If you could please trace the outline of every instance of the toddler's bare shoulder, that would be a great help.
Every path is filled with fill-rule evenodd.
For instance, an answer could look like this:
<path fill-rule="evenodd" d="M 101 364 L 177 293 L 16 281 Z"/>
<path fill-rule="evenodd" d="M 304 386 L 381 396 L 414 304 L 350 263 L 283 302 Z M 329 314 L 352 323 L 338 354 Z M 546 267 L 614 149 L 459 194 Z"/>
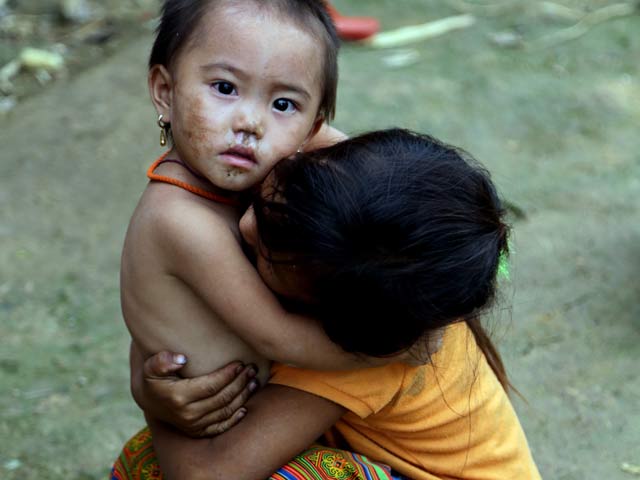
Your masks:
<path fill-rule="evenodd" d="M 176 248 L 186 248 L 193 249 L 199 246 L 205 246 L 211 250 L 218 245 L 238 242 L 237 231 L 237 215 L 228 214 L 208 201 L 182 191 L 172 192 L 163 192 L 158 189 L 148 190 L 144 195 L 136 215 L 139 223 L 145 224 L 149 234 L 154 236 L 157 242 Z"/>

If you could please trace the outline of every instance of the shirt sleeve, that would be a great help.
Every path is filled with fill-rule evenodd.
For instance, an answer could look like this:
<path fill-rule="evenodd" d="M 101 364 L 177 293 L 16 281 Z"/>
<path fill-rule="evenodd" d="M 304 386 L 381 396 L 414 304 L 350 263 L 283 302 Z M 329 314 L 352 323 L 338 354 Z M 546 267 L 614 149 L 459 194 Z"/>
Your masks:
<path fill-rule="evenodd" d="M 301 369 L 280 364 L 276 364 L 272 367 L 270 383 L 291 387 L 328 399 L 354 413 L 361 418 L 377 413 L 388 405 L 400 391 L 405 375 L 405 366 L 401 364 L 393 364 L 381 367 L 346 371 L 317 371 Z"/>

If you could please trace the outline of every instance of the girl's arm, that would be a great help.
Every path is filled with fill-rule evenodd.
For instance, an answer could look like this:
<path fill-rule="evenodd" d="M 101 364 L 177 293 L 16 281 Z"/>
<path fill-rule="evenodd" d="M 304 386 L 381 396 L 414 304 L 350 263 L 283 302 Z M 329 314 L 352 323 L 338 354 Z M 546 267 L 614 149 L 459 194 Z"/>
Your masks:
<path fill-rule="evenodd" d="M 319 322 L 309 318 L 287 312 L 273 293 L 264 283 L 253 266 L 244 255 L 238 238 L 223 221 L 211 222 L 209 217 L 203 222 L 203 213 L 194 207 L 177 211 L 165 210 L 161 220 L 159 230 L 154 236 L 161 244 L 163 258 L 170 259 L 169 272 L 182 280 L 209 306 L 211 310 L 239 336 L 262 356 L 278 362 L 316 370 L 337 370 L 369 367 L 389 363 L 389 359 L 380 359 L 347 353 L 327 337 Z"/>
<path fill-rule="evenodd" d="M 177 428 L 188 436 L 196 438 L 220 434 L 239 422 L 245 415 L 247 411 L 245 403 L 250 394 L 256 391 L 258 385 L 252 375 L 247 387 L 247 370 L 255 367 L 247 367 L 234 377 L 234 372 L 229 370 L 236 362 L 206 375 L 190 378 L 179 378 L 175 376 L 180 367 L 173 360 L 177 354 L 164 351 L 149 357 L 145 362 L 139 354 L 131 363 L 131 390 L 138 405 L 147 413 Z M 411 363 L 409 358 L 395 357 L 405 363 Z"/>
<path fill-rule="evenodd" d="M 171 428 L 149 417 L 147 421 L 152 431 L 154 445 L 163 474 L 169 480 L 229 479 L 240 480 L 263 480 L 310 445 L 345 413 L 344 408 L 330 401 L 306 392 L 278 385 L 267 385 L 248 402 L 249 412 L 244 420 L 230 430 L 214 438 L 196 439 L 185 437 Z"/>

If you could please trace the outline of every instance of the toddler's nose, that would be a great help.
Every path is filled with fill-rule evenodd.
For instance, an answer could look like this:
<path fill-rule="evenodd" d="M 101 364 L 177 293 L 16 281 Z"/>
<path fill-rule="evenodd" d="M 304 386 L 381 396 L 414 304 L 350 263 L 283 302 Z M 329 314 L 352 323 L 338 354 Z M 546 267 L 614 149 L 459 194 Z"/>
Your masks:
<path fill-rule="evenodd" d="M 236 134 L 242 134 L 256 137 L 256 139 L 261 139 L 264 135 L 264 127 L 260 118 L 257 112 L 252 112 L 249 114 L 246 112 L 240 112 L 236 117 L 233 125 L 233 129 Z"/>
<path fill-rule="evenodd" d="M 246 147 L 250 147 L 255 148 L 255 143 L 258 138 L 255 134 L 244 131 L 234 132 L 234 140 L 236 145 L 242 145 Z"/>

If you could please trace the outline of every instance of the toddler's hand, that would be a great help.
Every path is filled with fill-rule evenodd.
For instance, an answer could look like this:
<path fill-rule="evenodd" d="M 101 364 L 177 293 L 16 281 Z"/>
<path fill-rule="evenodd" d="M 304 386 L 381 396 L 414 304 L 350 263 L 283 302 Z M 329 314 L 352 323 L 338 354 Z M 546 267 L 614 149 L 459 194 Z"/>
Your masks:
<path fill-rule="evenodd" d="M 131 388 L 134 399 L 143 410 L 154 417 L 174 426 L 187 435 L 196 438 L 216 435 L 224 432 L 240 421 L 246 413 L 244 405 L 251 393 L 257 389 L 256 370 L 254 366 L 245 366 L 238 362 L 234 362 L 207 375 L 191 378 L 181 378 L 176 374 L 186 363 L 184 356 L 167 352 L 160 352 L 145 361 L 132 343 L 131 354 Z"/>

